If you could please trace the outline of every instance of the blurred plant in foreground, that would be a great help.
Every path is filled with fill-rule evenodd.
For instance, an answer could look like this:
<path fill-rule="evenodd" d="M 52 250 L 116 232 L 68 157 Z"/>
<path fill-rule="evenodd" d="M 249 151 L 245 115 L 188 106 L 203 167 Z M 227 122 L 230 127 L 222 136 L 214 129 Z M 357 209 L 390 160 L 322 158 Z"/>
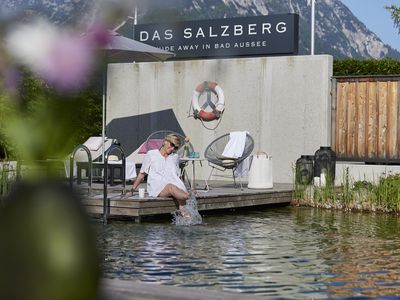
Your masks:
<path fill-rule="evenodd" d="M 75 34 L 64 29 L 59 29 L 42 20 L 36 20 L 28 24 L 17 24 L 13 29 L 6 33 L 2 60 L 5 66 L 2 70 L 4 75 L 14 69 L 14 78 L 4 81 L 0 102 L 0 106 L 5 113 L 1 114 L 2 133 L 14 149 L 18 160 L 23 160 L 31 163 L 48 158 L 61 157 L 70 152 L 74 145 L 77 128 L 84 125 L 81 121 L 80 114 L 85 104 L 79 96 L 82 89 L 89 82 L 96 63 L 96 50 L 108 39 L 106 30 L 85 35 Z"/>
<path fill-rule="evenodd" d="M 80 128 L 85 126 L 85 117 L 87 101 L 82 101 L 82 94 L 99 64 L 103 64 L 99 50 L 109 42 L 108 23 L 103 21 L 92 22 L 85 30 L 72 26 L 60 28 L 41 18 L 22 18 L 14 17 L 4 18 L 0 17 L 0 120 L 0 132 L 1 146 L 11 149 L 18 162 L 38 167 L 41 161 L 51 158 L 62 158 L 72 151 L 80 132 Z M 80 206 L 80 200 L 73 191 L 49 177 L 39 178 L 35 176 L 30 178 L 23 177 L 21 181 L 13 185 L 8 196 L 0 199 L 0 284 L 1 294 L 5 299 L 56 300 L 83 300 L 98 299 L 98 287 L 100 276 L 100 264 L 94 236 L 85 214 Z M 107 12 L 114 17 L 118 6 L 113 0 L 115 10 L 111 9 Z"/>
<path fill-rule="evenodd" d="M 65 30 L 58 30 L 49 23 L 40 19 L 28 24 L 18 24 L 6 34 L 5 43 L 7 51 L 15 60 L 20 62 L 57 89 L 63 91 L 68 91 L 82 88 L 85 84 L 93 64 L 93 49 L 97 46 L 95 42 L 90 39 L 75 35 Z"/>
<path fill-rule="evenodd" d="M 99 87 L 102 83 L 101 78 L 96 78 L 104 63 L 102 51 L 111 41 L 109 29 L 122 18 L 129 5 L 133 5 L 131 1 L 100 0 L 91 2 L 97 8 L 97 15 L 94 15 L 85 22 L 81 20 L 63 27 L 54 25 L 41 14 L 39 18 L 30 12 L 18 11 L 4 15 L 2 4 L 0 4 L 0 38 L 2 42 L 0 46 L 0 127 L 1 148 L 10 149 L 15 153 L 14 158 L 32 163 L 45 158 L 61 157 L 69 153 L 76 144 L 78 128 L 85 127 L 87 119 L 80 112 L 85 111 L 87 103 L 81 99 L 89 84 L 96 82 Z M 67 2 L 62 7 L 82 6 L 88 8 L 86 3 L 79 4 Z M 49 8 L 42 4 L 45 9 Z"/>
<path fill-rule="evenodd" d="M 99 262 L 99 257 L 97 253 L 95 237 L 79 204 L 80 199 L 64 186 L 44 182 L 40 184 L 20 183 L 16 186 L 0 210 L 0 236 L 2 243 L 0 250 L 0 279 L 1 299 L 36 300 L 50 299 L 55 300 L 85 300 L 98 299 L 98 286 L 100 273 Z"/>

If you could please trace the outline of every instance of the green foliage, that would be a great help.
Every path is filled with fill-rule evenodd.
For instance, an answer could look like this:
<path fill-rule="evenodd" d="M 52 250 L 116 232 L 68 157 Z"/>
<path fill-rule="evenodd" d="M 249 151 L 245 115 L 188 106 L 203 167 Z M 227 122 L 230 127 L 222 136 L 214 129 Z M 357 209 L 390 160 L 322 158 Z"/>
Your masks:
<path fill-rule="evenodd" d="M 294 188 L 292 197 L 296 199 L 303 199 L 307 196 L 306 195 L 307 186 L 308 185 L 299 183 L 296 181 L 294 185 L 295 188 Z"/>
<path fill-rule="evenodd" d="M 299 180 L 299 175 L 297 169 L 296 171 L 296 166 L 292 166 L 293 175 L 293 183 L 294 189 L 292 194 L 292 198 L 295 199 L 302 199 L 307 198 L 307 187 L 308 189 L 307 183 L 303 182 L 304 181 Z"/>
<path fill-rule="evenodd" d="M 380 178 L 378 185 L 376 187 L 375 192 L 378 205 L 385 208 L 390 211 L 400 211 L 400 174 L 394 174 L 392 175 L 384 176 Z"/>
<path fill-rule="evenodd" d="M 400 74 L 400 61 L 389 58 L 385 58 L 380 60 L 372 59 L 364 60 L 352 59 L 348 59 L 334 60 L 333 65 L 333 76 L 349 76 L 372 75 L 393 75 Z"/>
<path fill-rule="evenodd" d="M 4 160 L 13 159 L 13 153 L 15 152 L 10 142 L 6 137 L 4 130 L 4 128 L 7 122 L 7 116 L 11 113 L 10 108 L 8 104 L 8 98 L 4 95 L 0 95 L 0 161 Z"/>
<path fill-rule="evenodd" d="M 343 182 L 342 186 L 341 195 L 342 202 L 347 206 L 351 203 L 354 198 L 354 189 L 352 189 L 350 177 L 349 170 L 350 169 L 346 168 L 343 177 L 342 182 Z"/>
<path fill-rule="evenodd" d="M 9 159 L 22 159 L 31 161 L 64 156 L 71 152 L 75 145 L 82 143 L 88 136 L 101 134 L 101 95 L 96 88 L 91 87 L 76 94 L 58 93 L 47 86 L 40 80 L 34 78 L 28 74 L 25 74 L 21 83 L 18 97 L 9 98 L 4 95 L 0 97 L 0 147 Z"/>
<path fill-rule="evenodd" d="M 75 145 L 83 143 L 88 137 L 93 136 L 97 136 L 101 135 L 102 129 L 102 94 L 97 87 L 91 86 L 77 96 L 76 99 L 81 105 L 81 109 L 78 124 L 76 124 L 78 128 L 74 136 L 74 143 Z"/>
<path fill-rule="evenodd" d="M 395 28 L 397 28 L 399 31 L 399 35 L 400 33 L 400 7 L 397 7 L 396 5 L 393 5 L 389 6 L 385 6 L 386 9 L 390 11 L 392 20 L 393 20 Z"/>
<path fill-rule="evenodd" d="M 356 191 L 361 191 L 366 189 L 367 190 L 372 190 L 374 186 L 372 182 L 369 182 L 365 180 L 361 180 L 363 181 L 358 181 L 354 182 L 353 186 L 353 190 Z"/>
<path fill-rule="evenodd" d="M 400 174 L 384 174 L 379 177 L 378 183 L 370 182 L 366 180 L 362 180 L 353 182 L 350 177 L 348 169 L 346 169 L 343 177 L 342 186 L 336 187 L 328 180 L 326 185 L 321 187 L 298 185 L 295 186 L 295 191 L 292 198 L 297 199 L 297 203 L 310 206 L 348 210 L 375 211 L 400 213 Z M 312 189 L 312 193 L 308 192 Z"/>

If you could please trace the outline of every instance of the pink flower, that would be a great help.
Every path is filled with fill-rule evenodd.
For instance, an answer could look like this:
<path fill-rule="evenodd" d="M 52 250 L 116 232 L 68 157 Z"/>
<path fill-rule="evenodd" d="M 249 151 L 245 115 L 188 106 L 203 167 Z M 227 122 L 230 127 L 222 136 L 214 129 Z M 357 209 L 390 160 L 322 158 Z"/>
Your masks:
<path fill-rule="evenodd" d="M 67 90 L 71 89 L 75 90 L 80 88 L 85 85 L 94 65 L 94 46 L 86 39 L 69 35 L 60 35 L 58 39 L 54 41 L 49 50 L 47 58 L 42 62 L 38 69 L 38 74 L 55 87 L 62 90 Z"/>
<path fill-rule="evenodd" d="M 104 47 L 110 44 L 111 40 L 111 36 L 110 32 L 104 25 L 100 23 L 96 23 L 89 28 L 86 35 L 85 36 L 89 41 L 91 43 L 99 48 Z"/>
<path fill-rule="evenodd" d="M 96 38 L 89 38 L 60 29 L 42 20 L 39 20 L 30 24 L 22 24 L 14 28 L 8 34 L 6 38 L 6 47 L 10 55 L 14 57 L 17 62 L 30 68 L 31 70 L 56 88 L 64 91 L 79 89 L 85 85 L 94 65 L 96 48 L 103 38 L 100 35 L 100 29 L 96 34 Z"/>

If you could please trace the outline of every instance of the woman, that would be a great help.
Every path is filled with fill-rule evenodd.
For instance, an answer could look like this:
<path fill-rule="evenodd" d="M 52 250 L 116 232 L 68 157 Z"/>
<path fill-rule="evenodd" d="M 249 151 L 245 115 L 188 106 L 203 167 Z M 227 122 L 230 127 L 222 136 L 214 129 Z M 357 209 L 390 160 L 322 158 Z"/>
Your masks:
<path fill-rule="evenodd" d="M 131 191 L 125 195 L 129 198 L 136 190 L 139 185 L 143 180 L 146 174 L 148 175 L 147 180 L 147 188 L 148 194 L 152 197 L 172 197 L 178 201 L 180 210 L 183 216 L 187 215 L 187 211 L 184 207 L 189 196 L 189 194 L 182 180 L 180 179 L 179 158 L 176 152 L 180 145 L 180 140 L 178 136 L 174 134 L 169 134 L 164 139 L 161 147 L 162 148 L 148 151 L 143 161 L 141 169 L 133 184 Z"/>

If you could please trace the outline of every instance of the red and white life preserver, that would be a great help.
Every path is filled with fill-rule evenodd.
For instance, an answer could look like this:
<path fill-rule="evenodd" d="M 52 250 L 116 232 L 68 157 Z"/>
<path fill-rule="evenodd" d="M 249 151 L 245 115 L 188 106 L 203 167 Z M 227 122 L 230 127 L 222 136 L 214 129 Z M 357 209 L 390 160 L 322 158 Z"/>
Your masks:
<path fill-rule="evenodd" d="M 212 121 L 220 118 L 224 110 L 225 106 L 225 102 L 223 90 L 219 87 L 217 83 L 212 81 L 205 81 L 197 86 L 193 92 L 192 101 L 192 105 L 194 113 L 194 118 L 199 118 L 204 121 Z M 207 112 L 199 106 L 199 99 L 202 93 L 208 90 L 212 92 L 216 95 L 218 100 L 212 107 L 212 112 Z"/>

